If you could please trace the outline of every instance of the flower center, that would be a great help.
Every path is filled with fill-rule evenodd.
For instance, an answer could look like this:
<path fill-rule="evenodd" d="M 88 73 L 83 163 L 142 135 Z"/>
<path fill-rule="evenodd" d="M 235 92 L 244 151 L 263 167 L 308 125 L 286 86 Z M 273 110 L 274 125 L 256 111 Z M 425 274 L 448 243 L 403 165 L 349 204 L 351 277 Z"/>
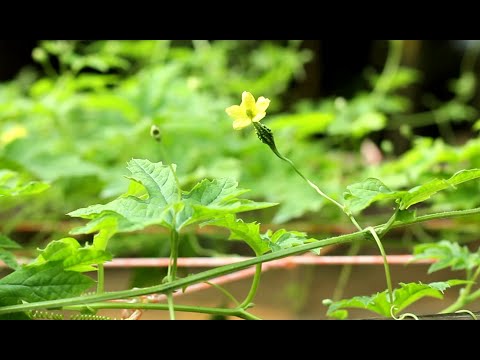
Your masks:
<path fill-rule="evenodd" d="M 251 119 L 253 119 L 255 116 L 254 112 L 252 110 L 248 109 L 246 111 L 246 115 Z"/>

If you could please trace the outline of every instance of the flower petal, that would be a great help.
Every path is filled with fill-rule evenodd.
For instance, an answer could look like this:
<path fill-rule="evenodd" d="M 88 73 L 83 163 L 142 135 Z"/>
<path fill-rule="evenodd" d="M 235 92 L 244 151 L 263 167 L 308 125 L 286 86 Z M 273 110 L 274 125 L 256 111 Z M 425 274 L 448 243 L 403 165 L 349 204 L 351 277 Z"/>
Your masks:
<path fill-rule="evenodd" d="M 258 122 L 263 119 L 266 115 L 266 112 L 260 112 L 255 115 L 255 117 L 250 121 L 254 122 Z"/>
<path fill-rule="evenodd" d="M 255 100 L 253 96 L 250 92 L 244 91 L 242 94 L 242 102 L 240 106 L 242 107 L 247 111 L 249 110 L 252 114 L 256 114 L 256 107 Z"/>
<path fill-rule="evenodd" d="M 241 118 L 246 118 L 246 116 L 245 109 L 240 106 L 236 105 L 234 105 L 225 109 L 226 113 L 235 120 Z"/>
<path fill-rule="evenodd" d="M 270 103 L 270 101 L 269 99 L 262 96 L 260 97 L 259 97 L 256 103 L 256 108 L 259 113 L 264 112 L 265 112 L 268 107 Z"/>
<path fill-rule="evenodd" d="M 251 120 L 248 118 L 237 118 L 233 123 L 233 128 L 236 130 L 240 130 L 250 125 L 251 124 Z"/>

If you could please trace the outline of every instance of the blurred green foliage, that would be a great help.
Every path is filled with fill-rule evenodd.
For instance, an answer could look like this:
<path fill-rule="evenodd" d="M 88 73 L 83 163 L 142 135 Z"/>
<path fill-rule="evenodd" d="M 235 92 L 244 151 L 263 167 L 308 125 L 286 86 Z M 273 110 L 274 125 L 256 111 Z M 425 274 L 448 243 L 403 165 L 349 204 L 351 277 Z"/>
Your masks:
<path fill-rule="evenodd" d="M 465 56 L 470 60 L 461 66 L 458 79 L 445 79 L 445 85 L 452 93 L 452 98 L 444 102 L 425 93 L 425 111 L 418 112 L 411 99 L 409 90 L 422 81 L 422 72 L 402 65 L 402 41 L 391 41 L 384 69 L 380 72 L 365 68 L 366 86 L 350 98 L 338 97 L 301 100 L 289 107 L 291 85 L 305 77 L 304 66 L 314 55 L 301 47 L 301 41 L 152 41 L 148 40 L 68 41 L 40 41 L 32 55 L 44 71 L 25 69 L 12 81 L 0 84 L 0 168 L 17 171 L 27 178 L 48 182 L 51 188 L 21 206 L 6 199 L 2 204 L 3 210 L 16 207 L 16 220 L 63 220 L 69 211 L 96 203 L 106 203 L 125 191 L 128 185 L 125 163 L 133 158 L 177 163 L 180 183 L 188 188 L 204 178 L 229 177 L 237 179 L 242 187 L 252 189 L 249 196 L 255 199 L 280 203 L 279 207 L 263 212 L 262 222 L 284 223 L 302 217 L 319 223 L 344 220 L 342 214 L 313 193 L 291 169 L 280 162 L 254 135 L 251 130 L 233 131 L 230 120 L 224 111 L 225 107 L 238 103 L 242 91 L 249 91 L 255 96 L 265 96 L 272 100 L 265 122 L 273 130 L 279 150 L 294 161 L 306 175 L 328 194 L 340 201 L 347 186 L 375 176 L 394 191 L 407 189 L 437 177 L 446 178 L 461 169 L 479 167 L 480 143 L 474 132 L 479 130 L 478 112 L 473 103 L 478 88 L 474 65 L 478 52 L 476 43 L 467 49 Z M 447 190 L 427 203 L 440 210 L 462 209 L 480 205 L 480 198 L 470 194 L 479 191 L 479 182 L 470 182 L 454 193 Z M 152 123 L 159 127 L 168 158 L 162 160 L 157 143 L 148 135 Z M 460 121 L 476 125 L 464 140 L 453 134 L 451 125 Z M 416 128 L 437 125 L 441 135 L 436 138 L 416 135 Z M 408 142 L 408 151 L 399 154 L 392 137 Z M 380 157 L 372 162 L 367 155 L 373 151 Z M 365 144 L 373 144 L 378 143 L 365 152 Z"/>

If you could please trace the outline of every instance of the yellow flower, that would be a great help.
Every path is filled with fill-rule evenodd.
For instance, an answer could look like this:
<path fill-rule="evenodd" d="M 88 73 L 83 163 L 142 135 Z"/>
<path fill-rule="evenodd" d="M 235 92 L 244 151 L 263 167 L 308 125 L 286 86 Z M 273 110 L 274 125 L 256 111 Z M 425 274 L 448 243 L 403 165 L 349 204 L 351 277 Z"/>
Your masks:
<path fill-rule="evenodd" d="M 234 119 L 233 126 L 234 130 L 239 130 L 248 126 L 254 122 L 258 122 L 266 116 L 266 111 L 271 101 L 267 98 L 259 97 L 255 103 L 255 99 L 250 92 L 244 91 L 242 94 L 242 101 L 240 105 L 231 106 L 225 109 L 226 113 L 232 118 Z"/>

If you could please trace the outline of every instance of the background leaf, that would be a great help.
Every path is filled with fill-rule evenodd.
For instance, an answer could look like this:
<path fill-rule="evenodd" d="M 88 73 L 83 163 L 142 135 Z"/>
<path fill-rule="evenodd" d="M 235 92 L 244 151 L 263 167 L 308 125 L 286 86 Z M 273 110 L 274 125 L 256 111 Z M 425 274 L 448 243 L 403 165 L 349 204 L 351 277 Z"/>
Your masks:
<path fill-rule="evenodd" d="M 449 267 L 453 270 L 461 270 L 468 269 L 470 270 L 480 265 L 480 255 L 478 252 L 474 253 L 470 252 L 467 246 L 460 246 L 457 242 L 452 242 L 445 240 L 436 243 L 420 244 L 415 246 L 413 254 L 414 256 L 414 260 L 427 259 L 433 259 L 438 260 L 430 266 L 427 273 L 431 273 Z"/>

